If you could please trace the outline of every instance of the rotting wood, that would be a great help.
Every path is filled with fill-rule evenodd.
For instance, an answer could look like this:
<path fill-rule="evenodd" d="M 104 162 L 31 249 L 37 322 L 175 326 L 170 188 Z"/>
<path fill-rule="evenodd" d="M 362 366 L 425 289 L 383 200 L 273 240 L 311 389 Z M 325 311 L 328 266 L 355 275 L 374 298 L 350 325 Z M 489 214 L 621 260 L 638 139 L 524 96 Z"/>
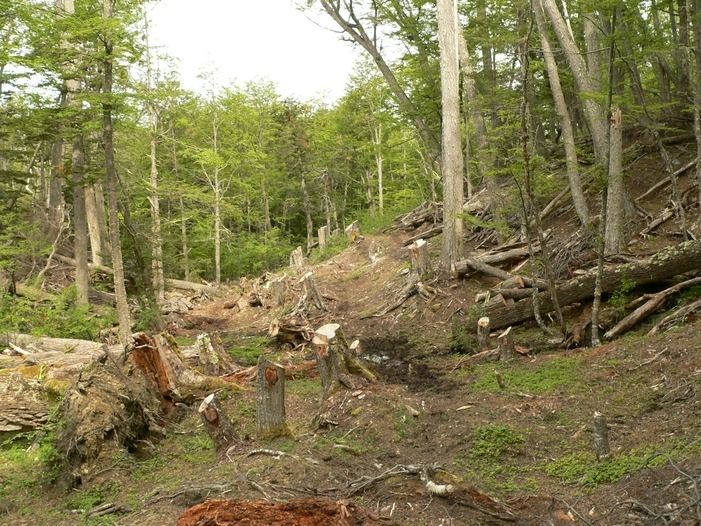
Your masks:
<path fill-rule="evenodd" d="M 198 409 L 201 420 L 214 444 L 218 460 L 224 459 L 229 449 L 240 441 L 238 433 L 222 407 L 217 392 L 210 394 L 204 398 Z"/>
<path fill-rule="evenodd" d="M 269 325 L 268 334 L 271 338 L 276 338 L 276 340 L 282 344 L 290 344 L 294 347 L 312 341 L 314 330 L 309 324 L 308 320 L 301 316 L 295 316 L 293 315 L 272 319 Z"/>
<path fill-rule="evenodd" d="M 285 368 L 268 360 L 265 356 L 261 355 L 258 360 L 257 403 L 257 440 L 268 440 L 280 437 L 292 437 L 293 435 L 286 421 L 285 398 Z"/>
<path fill-rule="evenodd" d="M 701 241 L 690 241 L 664 249 L 650 258 L 637 263 L 631 263 L 603 269 L 602 284 L 602 292 L 609 293 L 619 287 L 623 279 L 635 282 L 638 286 L 661 281 L 686 272 L 701 268 Z M 533 318 L 533 301 L 527 298 L 517 302 L 510 306 L 497 305 L 487 310 L 493 328 L 503 328 Z M 556 287 L 561 306 L 583 301 L 593 296 L 596 276 L 594 270 Z M 538 295 L 542 312 L 548 312 L 553 309 L 549 292 L 545 291 Z"/>
<path fill-rule="evenodd" d="M 662 328 L 671 323 L 685 317 L 696 310 L 701 309 L 701 298 L 689 304 L 679 308 L 656 324 L 647 334 L 647 336 L 651 336 L 659 332 Z"/>
<path fill-rule="evenodd" d="M 233 361 L 228 353 L 224 350 L 221 339 L 218 333 L 209 334 L 203 333 L 197 336 L 195 344 L 195 349 L 197 350 L 198 362 L 204 374 L 210 376 L 221 376 L 231 374 L 240 369 Z"/>
<path fill-rule="evenodd" d="M 701 282 L 701 277 L 697 277 L 675 285 L 655 294 L 647 301 L 626 317 L 604 334 L 604 338 L 611 339 L 623 334 L 656 311 L 671 295 L 675 294 L 684 289 L 688 288 Z"/>
<path fill-rule="evenodd" d="M 503 270 L 483 262 L 476 258 L 466 258 L 455 263 L 454 272 L 456 277 L 460 277 L 466 274 L 472 269 L 497 278 L 503 280 L 510 280 L 516 278 L 525 285 L 529 286 L 533 286 L 534 282 L 531 278 L 524 276 L 515 276 Z M 543 280 L 536 280 L 539 289 L 546 289 L 548 284 Z"/>

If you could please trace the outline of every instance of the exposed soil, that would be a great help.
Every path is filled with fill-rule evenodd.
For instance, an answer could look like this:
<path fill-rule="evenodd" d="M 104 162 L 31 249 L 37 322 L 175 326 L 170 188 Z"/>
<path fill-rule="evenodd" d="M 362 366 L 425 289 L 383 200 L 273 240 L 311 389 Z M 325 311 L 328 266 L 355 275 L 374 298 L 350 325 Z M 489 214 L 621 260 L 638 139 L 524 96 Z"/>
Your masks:
<path fill-rule="evenodd" d="M 312 422 L 319 411 L 320 385 L 313 368 L 302 366 L 314 358 L 307 345 L 291 350 L 269 339 L 266 353 L 281 365 L 301 371 L 287 379 L 287 418 L 296 438 L 263 442 L 255 441 L 256 386 L 224 397 L 224 406 L 245 440 L 218 463 L 196 415 L 197 404 L 179 407 L 167 420 L 165 438 L 150 437 L 141 449 L 150 453 L 139 460 L 122 451 L 98 470 L 83 474 L 81 486 L 69 491 L 55 484 L 18 490 L 15 502 L 0 502 L 0 523 L 16 525 L 70 524 L 173 525 L 285 524 L 294 525 L 393 524 L 402 526 L 505 524 L 699 524 L 701 462 L 701 358 L 696 319 L 652 337 L 642 336 L 662 313 L 623 338 L 596 348 L 561 349 L 528 323 L 514 328 L 516 343 L 530 351 L 511 362 L 464 366 L 467 355 L 450 352 L 454 328 L 467 323 L 475 294 L 497 282 L 474 274 L 463 280 L 435 280 L 437 293 L 426 299 L 416 295 L 385 315 L 378 316 L 403 286 L 408 253 L 401 243 L 414 232 L 363 237 L 332 259 L 311 267 L 329 310 L 310 310 L 309 322 L 314 327 L 337 322 L 348 340 L 360 339 L 363 356 L 380 381 L 336 393 L 328 404 L 332 422 L 320 427 Z M 194 337 L 198 332 L 217 330 L 229 346 L 245 346 L 252 337 L 266 337 L 270 321 L 283 311 L 274 307 L 225 308 L 239 296 L 239 285 L 231 285 L 176 321 L 176 338 Z M 98 502 L 128 503 L 130 511 L 97 519 L 69 510 L 71 494 L 91 495 L 104 492 Z M 612 460 L 599 466 L 594 455 L 592 417 L 598 411 L 608 418 Z M 637 240 L 630 252 L 645 254 L 679 241 L 678 224 L 672 219 L 651 237 Z M 655 156 L 646 157 L 630 180 L 634 196 L 645 192 L 664 172 Z M 565 237 L 575 228 L 571 209 L 550 220 L 554 235 Z M 666 190 L 640 204 L 653 215 L 664 207 L 670 195 Z M 574 321 L 586 305 L 568 308 L 569 322 Z M 429 491 L 425 477 L 445 489 L 442 494 Z M 432 257 L 439 253 L 440 237 L 429 240 Z M 684 190 L 690 187 L 690 175 L 679 178 Z M 504 389 L 498 387 L 494 370 L 504 379 Z M 681 164 L 687 155 L 682 148 L 677 154 Z"/>

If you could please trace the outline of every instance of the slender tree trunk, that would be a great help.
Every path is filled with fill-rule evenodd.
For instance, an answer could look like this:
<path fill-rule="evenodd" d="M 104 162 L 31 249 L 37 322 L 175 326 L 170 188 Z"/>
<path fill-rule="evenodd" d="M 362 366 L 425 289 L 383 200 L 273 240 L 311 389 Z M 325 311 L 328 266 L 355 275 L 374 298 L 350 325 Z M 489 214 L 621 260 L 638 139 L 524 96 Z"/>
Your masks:
<path fill-rule="evenodd" d="M 121 344 L 127 345 L 131 338 L 131 321 L 125 284 L 125 278 L 120 239 L 120 230 L 118 210 L 119 202 L 117 184 L 117 178 L 114 155 L 114 133 L 112 117 L 113 105 L 112 98 L 113 76 L 113 45 L 111 31 L 107 30 L 104 36 L 104 46 L 105 56 L 103 65 L 104 69 L 103 104 L 103 139 L 105 151 L 105 164 L 108 186 L 110 236 L 114 276 L 114 283 Z M 114 0 L 103 0 L 103 16 L 105 20 L 111 20 L 113 16 Z"/>
<path fill-rule="evenodd" d="M 311 204 L 310 198 L 307 190 L 305 177 L 306 176 L 302 175 L 301 182 L 301 187 L 303 199 L 305 214 L 306 218 L 307 234 L 307 249 L 310 249 L 313 243 L 314 236 L 312 215 Z"/>
<path fill-rule="evenodd" d="M 464 198 L 463 185 L 463 166 L 459 84 L 458 31 L 457 0 L 437 0 L 439 36 L 441 80 L 442 118 L 442 153 L 443 205 L 443 237 L 441 257 L 441 265 L 444 271 L 449 272 L 455 263 L 462 259 L 463 229 L 461 215 Z"/>
<path fill-rule="evenodd" d="M 563 94 L 556 63 L 547 34 L 547 28 L 541 7 L 537 1 L 538 5 L 534 6 L 534 12 L 541 39 L 541 43 L 556 110 L 560 119 L 567 167 L 567 174 L 576 213 L 582 225 L 586 226 L 589 222 L 589 211 L 584 194 L 578 168 L 578 161 L 572 124 L 570 120 L 566 102 Z"/>
<path fill-rule="evenodd" d="M 593 95 L 598 94 L 596 83 L 592 81 L 591 77 L 581 53 L 577 46 L 571 33 L 568 29 L 563 17 L 557 7 L 555 0 L 541 0 L 543 9 L 551 23 L 567 59 L 580 95 L 592 136 L 596 161 L 602 166 L 606 166 L 608 145 L 607 136 L 607 123 L 603 108 Z"/>
<path fill-rule="evenodd" d="M 145 16 L 147 83 L 148 100 L 147 107 L 149 118 L 150 146 L 150 179 L 149 200 L 151 209 L 152 237 L 152 283 L 157 303 L 162 304 L 165 300 L 165 283 L 163 265 L 162 231 L 160 213 L 160 203 L 158 185 L 157 148 L 158 140 L 158 118 L 153 99 L 153 75 L 151 61 L 151 50 L 149 42 L 149 30 L 148 17 Z"/>
<path fill-rule="evenodd" d="M 611 119 L 610 144 L 610 157 L 608 179 L 608 195 L 605 244 L 605 255 L 618 254 L 625 246 L 625 207 L 621 205 L 624 203 L 626 189 L 622 171 L 622 122 L 621 109 L 613 112 Z"/>
<path fill-rule="evenodd" d="M 691 0 L 691 10 L 690 17 L 692 21 L 694 40 L 695 74 L 693 77 L 694 93 L 694 129 L 696 140 L 697 149 L 696 178 L 696 182 L 698 189 L 698 195 L 699 203 L 701 203 L 701 161 L 701 130 L 701 0 Z M 697 219 L 697 232 L 701 232 L 701 206 L 700 204 Z"/>
<path fill-rule="evenodd" d="M 181 238 L 182 244 L 183 264 L 184 276 L 186 281 L 188 281 L 190 276 L 189 261 L 188 233 L 187 230 L 187 216 L 186 218 L 184 203 L 181 195 L 179 199 L 179 204 L 181 220 Z"/>

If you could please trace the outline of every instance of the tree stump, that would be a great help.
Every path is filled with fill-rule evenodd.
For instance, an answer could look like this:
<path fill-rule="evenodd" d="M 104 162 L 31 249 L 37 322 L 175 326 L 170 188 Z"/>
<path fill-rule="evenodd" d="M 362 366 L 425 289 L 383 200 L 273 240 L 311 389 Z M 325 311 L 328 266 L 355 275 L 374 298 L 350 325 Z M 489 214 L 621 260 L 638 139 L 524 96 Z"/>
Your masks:
<path fill-rule="evenodd" d="M 298 273 L 301 272 L 304 267 L 304 258 L 301 245 L 299 246 L 290 254 L 290 267 L 296 270 Z"/>
<path fill-rule="evenodd" d="M 323 326 L 316 330 L 312 341 L 315 347 L 317 365 L 322 383 L 322 402 L 342 386 L 353 390 L 355 386 L 351 375 L 361 376 L 370 381 L 376 381 L 375 376 L 364 367 L 360 363 L 354 355 L 341 331 L 339 324 L 334 323 Z"/>
<path fill-rule="evenodd" d="M 216 392 L 205 397 L 198 409 L 201 419 L 206 429 L 214 444 L 216 453 L 219 460 L 223 459 L 226 455 L 228 449 L 239 441 L 239 437 L 232 423 L 224 411 Z"/>
<path fill-rule="evenodd" d="M 508 361 L 512 360 L 515 356 L 515 347 L 513 339 L 512 328 L 510 327 L 498 336 L 498 344 L 500 355 L 500 359 L 503 361 Z"/>
<path fill-rule="evenodd" d="M 303 286 L 306 304 L 313 304 L 318 309 L 323 311 L 327 310 L 321 294 L 317 288 L 313 278 L 313 274 L 310 270 L 300 279 L 299 283 Z"/>
<path fill-rule="evenodd" d="M 479 350 L 482 351 L 490 349 L 491 346 L 490 341 L 490 319 L 487 317 L 483 317 L 478 320 L 477 325 L 477 336 L 479 344 Z"/>
<path fill-rule="evenodd" d="M 422 239 L 418 239 L 408 247 L 410 251 L 410 257 L 411 275 L 415 277 L 415 279 L 419 279 L 432 271 L 428 250 L 428 245 L 426 241 Z"/>
<path fill-rule="evenodd" d="M 261 355 L 258 360 L 257 407 L 257 439 L 262 440 L 268 440 L 283 436 L 292 437 L 292 433 L 286 422 L 285 401 L 285 369 L 281 366 L 270 361 Z"/>
<path fill-rule="evenodd" d="M 594 443 L 598 461 L 603 462 L 610 458 L 610 450 L 608 438 L 608 430 L 606 418 L 600 412 L 595 412 L 593 421 L 594 431 Z"/>
<path fill-rule="evenodd" d="M 284 307 L 285 303 L 286 279 L 286 274 L 280 278 L 276 280 L 272 281 L 272 285 L 274 296 L 275 305 L 278 307 Z"/>
<path fill-rule="evenodd" d="M 353 243 L 360 235 L 360 230 L 359 221 L 357 220 L 352 222 L 349 226 L 345 228 L 345 233 L 348 238 Z"/>
<path fill-rule="evenodd" d="M 198 353 L 198 362 L 204 374 L 211 376 L 222 376 L 234 372 L 238 369 L 233 362 L 231 358 L 223 348 L 219 335 L 215 333 L 213 337 L 204 333 L 197 336 L 195 347 Z"/>
<path fill-rule="evenodd" d="M 330 229 L 328 224 L 318 229 L 319 248 L 322 249 L 327 245 L 330 237 Z"/>

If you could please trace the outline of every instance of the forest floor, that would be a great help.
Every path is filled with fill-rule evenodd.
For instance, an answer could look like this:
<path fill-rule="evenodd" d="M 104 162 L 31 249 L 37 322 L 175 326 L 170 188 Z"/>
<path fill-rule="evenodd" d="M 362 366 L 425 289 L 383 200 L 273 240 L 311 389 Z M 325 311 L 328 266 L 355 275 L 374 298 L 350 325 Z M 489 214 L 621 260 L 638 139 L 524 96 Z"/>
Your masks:
<path fill-rule="evenodd" d="M 566 350 L 553 345 L 533 323 L 514 327 L 515 342 L 529 351 L 509 363 L 494 362 L 465 366 L 467 355 L 450 351 L 468 318 L 476 294 L 497 282 L 475 274 L 464 280 L 434 281 L 439 292 L 428 300 L 416 295 L 385 315 L 379 315 L 405 281 L 408 253 L 402 242 L 413 233 L 396 232 L 391 235 L 365 235 L 334 257 L 310 266 L 328 309 L 309 312 L 312 327 L 338 322 L 348 341 L 358 340 L 379 381 L 334 394 L 334 422 L 321 428 L 312 421 L 318 413 L 321 383 L 311 366 L 286 381 L 286 414 L 295 438 L 256 441 L 256 390 L 254 381 L 243 392 L 222 392 L 224 407 L 245 440 L 219 463 L 197 413 L 198 402 L 180 408 L 168 418 L 165 437 L 146 440 L 136 451 L 118 453 L 111 462 L 84 476 L 82 486 L 69 488 L 37 458 L 19 458 L 0 466 L 0 523 L 14 526 L 100 524 L 154 526 L 175 525 L 186 510 L 208 498 L 245 500 L 254 503 L 248 518 L 212 511 L 209 519 L 181 524 L 379 524 L 413 526 L 501 524 L 699 524 L 701 513 L 701 343 L 696 318 L 649 338 L 645 333 L 663 314 L 658 314 L 623 337 L 603 345 Z M 315 358 L 311 347 L 281 348 L 268 335 L 269 322 L 281 314 L 274 307 L 225 308 L 241 291 L 237 283 L 198 305 L 177 321 L 176 339 L 185 344 L 201 332 L 219 332 L 227 349 L 241 365 L 253 365 L 261 352 L 283 366 L 306 364 Z M 339 510 L 338 518 L 315 523 L 311 518 L 290 520 L 283 509 L 262 509 L 267 504 L 312 497 L 307 510 L 328 501 Z M 640 195 L 664 174 L 657 158 L 648 155 L 630 180 L 631 191 Z M 593 417 L 596 411 L 607 417 L 612 459 L 598 463 L 594 448 Z M 679 241 L 673 229 L 634 244 L 630 250 L 645 254 Z M 426 467 L 433 482 L 454 486 L 447 496 L 430 493 L 415 467 Z M 103 502 L 121 505 L 122 514 L 87 515 Z M 644 204 L 654 216 L 667 205 L 668 193 Z M 563 231 L 573 226 L 571 210 L 548 226 Z M 438 259 L 441 237 L 429 240 L 431 257 Z M 689 301 L 689 294 L 675 297 L 675 302 Z M 570 321 L 580 313 L 572 309 Z"/>

